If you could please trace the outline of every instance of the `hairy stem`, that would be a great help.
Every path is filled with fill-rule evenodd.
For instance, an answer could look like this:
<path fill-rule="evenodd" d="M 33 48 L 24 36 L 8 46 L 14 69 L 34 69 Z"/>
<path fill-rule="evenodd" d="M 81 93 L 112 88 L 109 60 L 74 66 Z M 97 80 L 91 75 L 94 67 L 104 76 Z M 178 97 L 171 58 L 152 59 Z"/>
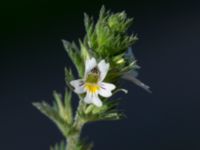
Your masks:
<path fill-rule="evenodd" d="M 73 135 L 68 137 L 67 139 L 67 143 L 66 150 L 76 150 L 77 148 L 77 146 L 79 142 L 80 137 L 80 133 L 77 133 Z"/>
<path fill-rule="evenodd" d="M 78 113 L 79 113 L 79 110 L 80 112 L 84 104 L 83 105 L 82 100 L 80 100 L 78 108 L 76 112 L 76 115 L 74 119 L 73 130 L 74 130 L 73 134 L 69 135 L 67 138 L 67 143 L 66 150 L 77 150 L 77 148 L 80 142 L 80 137 L 81 133 L 84 123 L 84 122 L 80 117 Z"/>

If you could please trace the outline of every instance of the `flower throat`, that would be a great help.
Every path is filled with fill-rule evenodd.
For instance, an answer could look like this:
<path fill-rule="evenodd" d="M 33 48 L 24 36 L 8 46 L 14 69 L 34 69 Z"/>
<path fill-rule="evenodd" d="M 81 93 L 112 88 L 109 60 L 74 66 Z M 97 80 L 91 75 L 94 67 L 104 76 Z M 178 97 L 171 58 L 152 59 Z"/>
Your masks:
<path fill-rule="evenodd" d="M 100 73 L 98 68 L 96 67 L 95 67 L 89 72 L 91 73 L 88 73 L 86 80 L 86 82 L 91 83 L 97 83 L 99 80 Z"/>

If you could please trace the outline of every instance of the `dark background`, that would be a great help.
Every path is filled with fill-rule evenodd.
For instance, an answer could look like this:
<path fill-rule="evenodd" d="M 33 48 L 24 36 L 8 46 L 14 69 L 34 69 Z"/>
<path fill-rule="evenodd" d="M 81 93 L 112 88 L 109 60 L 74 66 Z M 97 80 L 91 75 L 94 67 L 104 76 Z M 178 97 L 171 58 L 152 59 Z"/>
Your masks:
<path fill-rule="evenodd" d="M 0 69 L 0 150 L 47 150 L 51 144 L 60 141 L 62 137 L 55 126 L 45 117 L 32 107 L 31 102 L 43 100 L 52 101 L 52 90 L 57 90 L 63 92 L 65 87 L 64 80 L 64 66 L 71 66 L 60 39 L 75 40 L 84 35 L 83 20 L 83 11 L 95 16 L 97 16 L 102 3 L 108 8 L 115 12 L 125 10 L 129 16 L 135 18 L 135 23 L 130 31 L 135 32 L 139 35 L 140 40 L 134 47 L 134 53 L 139 61 L 138 62 L 141 67 L 139 78 L 150 86 L 154 94 L 150 94 L 135 86 L 125 82 L 124 86 L 130 90 L 129 94 L 124 96 L 124 100 L 121 105 L 128 117 L 128 119 L 116 122 L 105 122 L 89 124 L 84 130 L 83 134 L 88 136 L 89 140 L 94 140 L 95 144 L 94 150 L 200 150 L 200 120 L 199 116 L 200 112 L 199 92 L 200 74 L 199 68 L 200 44 L 200 3 L 197 1 L 144 1 L 138 0 L 128 1 L 124 0 L 102 1 L 95 0 L 91 1 L 55 1 L 41 0 L 29 1 L 22 0 L 16 1 L 13 0 L 9 1 L 1 1 L 0 8 Z"/>

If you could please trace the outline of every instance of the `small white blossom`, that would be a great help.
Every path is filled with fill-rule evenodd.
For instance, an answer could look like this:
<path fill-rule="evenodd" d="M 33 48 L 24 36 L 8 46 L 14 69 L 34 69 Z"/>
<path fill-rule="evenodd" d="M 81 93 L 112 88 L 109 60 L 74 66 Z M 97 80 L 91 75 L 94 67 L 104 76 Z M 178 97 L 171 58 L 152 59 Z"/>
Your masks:
<path fill-rule="evenodd" d="M 84 102 L 89 104 L 93 104 L 97 106 L 97 107 L 101 107 L 102 106 L 102 102 L 99 97 L 98 95 L 100 95 L 103 97 L 108 97 L 112 96 L 112 89 L 113 91 L 116 87 L 116 86 L 110 83 L 106 83 L 102 81 L 105 79 L 105 78 L 109 69 L 109 63 L 106 63 L 105 60 L 102 60 L 97 64 L 95 57 L 90 59 L 86 60 L 85 65 L 85 71 L 84 78 L 82 79 L 74 80 L 69 83 L 74 87 L 74 92 L 78 94 L 81 94 L 86 93 L 86 95 L 84 98 Z"/>

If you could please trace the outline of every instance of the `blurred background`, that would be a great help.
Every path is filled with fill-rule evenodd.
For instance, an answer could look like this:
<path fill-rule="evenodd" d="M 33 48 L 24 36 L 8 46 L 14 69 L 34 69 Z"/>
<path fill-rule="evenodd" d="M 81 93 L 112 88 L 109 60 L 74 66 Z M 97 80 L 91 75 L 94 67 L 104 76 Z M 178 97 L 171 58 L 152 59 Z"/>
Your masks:
<path fill-rule="evenodd" d="M 64 67 L 72 65 L 68 58 L 60 39 L 72 41 L 84 36 L 83 13 L 84 12 L 97 17 L 102 3 L 109 9 L 115 12 L 125 10 L 129 17 L 134 17 L 135 21 L 130 31 L 138 34 L 140 40 L 134 45 L 133 50 L 138 62 L 141 67 L 139 77 L 142 81 L 151 86 L 152 94 L 147 93 L 142 89 L 125 81 L 122 85 L 130 91 L 128 95 L 123 95 L 123 100 L 120 107 L 124 110 L 129 118 L 115 122 L 103 122 L 90 124 L 84 128 L 83 135 L 96 142 L 94 150 L 200 150 L 200 98 L 199 94 L 200 72 L 199 68 L 200 60 L 200 2 L 193 0 L 184 1 L 162 0 L 163 1 L 119 0 L 70 1 L 28 0 L 0 1 L 0 96 L 0 150 L 48 150 L 50 145 L 60 141 L 62 137 L 55 125 L 51 122 L 30 104 L 34 101 L 38 101 L 45 100 L 51 103 L 53 89 L 63 93 L 65 87 L 64 80 Z M 76 105 L 77 97 L 73 100 Z"/>

